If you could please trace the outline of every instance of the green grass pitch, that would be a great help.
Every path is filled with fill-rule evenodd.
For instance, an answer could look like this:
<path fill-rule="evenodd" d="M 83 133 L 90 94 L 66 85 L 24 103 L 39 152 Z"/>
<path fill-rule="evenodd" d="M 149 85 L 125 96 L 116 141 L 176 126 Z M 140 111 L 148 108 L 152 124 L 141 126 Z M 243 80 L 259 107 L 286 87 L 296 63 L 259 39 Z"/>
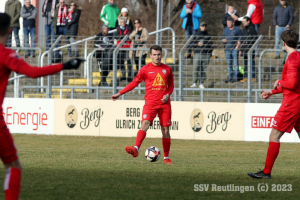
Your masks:
<path fill-rule="evenodd" d="M 256 172 L 259 167 L 263 169 L 268 143 L 258 142 L 210 141 L 172 140 L 170 156 L 174 164 L 170 165 L 163 164 L 163 151 L 161 139 L 146 138 L 141 148 L 139 158 L 133 158 L 124 151 L 124 146 L 134 144 L 135 138 L 82 137 L 14 134 L 14 139 L 18 149 L 20 160 L 23 166 L 22 183 L 20 198 L 31 200 L 40 199 L 44 200 L 91 199 L 211 199 L 299 199 L 300 193 L 299 144 L 282 143 L 280 152 L 273 169 L 271 180 L 256 180 L 248 177 L 247 172 Z M 153 163 L 146 161 L 144 154 L 145 149 L 150 146 L 156 146 L 162 151 L 162 156 L 157 162 Z M 254 186 L 255 190 L 251 191 L 212 191 L 212 184 L 219 186 L 225 186 L 231 184 L 238 186 Z M 209 191 L 194 191 L 194 184 L 209 184 Z M 272 189 L 283 190 L 284 184 L 292 184 L 292 191 L 271 191 Z M 259 192 L 257 185 L 270 187 L 267 192 Z M 0 184 L 4 181 L 5 171 L 3 165 L 1 169 Z M 1 191 L 0 199 L 4 199 L 4 195 Z"/>

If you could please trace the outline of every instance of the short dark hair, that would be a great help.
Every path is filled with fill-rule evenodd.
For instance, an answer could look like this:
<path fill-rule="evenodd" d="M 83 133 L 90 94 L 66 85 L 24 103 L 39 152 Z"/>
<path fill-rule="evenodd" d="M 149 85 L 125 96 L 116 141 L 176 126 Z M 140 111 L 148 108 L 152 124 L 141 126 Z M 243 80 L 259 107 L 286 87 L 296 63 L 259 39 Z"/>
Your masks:
<path fill-rule="evenodd" d="M 229 4 L 228 7 L 234 7 L 233 4 Z"/>
<path fill-rule="evenodd" d="M 228 21 L 230 21 L 234 23 L 234 19 L 232 17 L 228 17 L 227 20 Z"/>
<path fill-rule="evenodd" d="M 138 23 L 142 24 L 140 19 L 136 19 L 134 20 L 139 22 Z"/>
<path fill-rule="evenodd" d="M 160 50 L 162 53 L 162 47 L 158 45 L 155 45 L 151 46 L 150 50 L 150 54 L 152 54 L 152 50 Z"/>
<path fill-rule="evenodd" d="M 7 33 L 10 27 L 11 19 L 11 18 L 8 14 L 4 13 L 0 13 L 0 36 L 5 36 Z"/>
<path fill-rule="evenodd" d="M 280 36 L 283 41 L 285 42 L 288 47 L 294 48 L 296 49 L 298 44 L 299 36 L 299 35 L 296 31 L 292 30 L 284 30 L 286 31 L 282 32 L 281 36 Z"/>
<path fill-rule="evenodd" d="M 246 16 L 242 19 L 247 19 L 245 20 L 250 21 L 250 18 L 247 16 Z"/>

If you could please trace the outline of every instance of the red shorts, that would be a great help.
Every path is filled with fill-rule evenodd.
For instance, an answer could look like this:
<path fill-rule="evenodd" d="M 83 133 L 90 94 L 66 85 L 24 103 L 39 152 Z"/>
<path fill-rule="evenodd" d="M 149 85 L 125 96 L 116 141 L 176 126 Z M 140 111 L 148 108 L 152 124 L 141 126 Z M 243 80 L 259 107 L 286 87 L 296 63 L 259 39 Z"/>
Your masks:
<path fill-rule="evenodd" d="M 150 121 L 150 126 L 152 126 L 152 123 L 157 114 L 158 115 L 160 122 L 160 126 L 167 127 L 171 126 L 171 104 L 167 103 L 165 104 L 160 105 L 146 104 L 144 105 L 142 115 L 142 121 L 146 120 Z"/>
<path fill-rule="evenodd" d="M 300 132 L 300 116 L 299 114 L 295 114 L 287 111 L 278 111 L 275 116 L 272 127 L 273 128 L 282 132 L 292 133 L 291 132 L 294 127 L 296 131 L 299 132 Z"/>
<path fill-rule="evenodd" d="M 16 148 L 14 144 L 13 139 L 3 119 L 0 118 L 0 157 L 4 164 L 10 163 L 18 159 L 17 152 Z"/>

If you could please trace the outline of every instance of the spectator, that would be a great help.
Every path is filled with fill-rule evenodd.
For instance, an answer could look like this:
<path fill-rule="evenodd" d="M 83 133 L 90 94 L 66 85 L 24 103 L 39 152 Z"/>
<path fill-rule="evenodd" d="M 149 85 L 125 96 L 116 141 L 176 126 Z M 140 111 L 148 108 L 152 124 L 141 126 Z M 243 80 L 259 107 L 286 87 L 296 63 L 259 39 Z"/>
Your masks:
<path fill-rule="evenodd" d="M 284 0 L 279 0 L 280 4 L 276 7 L 273 13 L 273 23 L 275 27 L 275 45 L 276 49 L 279 49 L 280 40 L 280 36 L 283 31 L 290 29 L 292 22 L 293 24 L 294 17 L 294 13 L 292 7 Z M 279 59 L 280 57 L 280 52 L 276 52 L 276 56 L 275 59 Z"/>
<path fill-rule="evenodd" d="M 116 28 L 116 24 L 117 18 L 120 13 L 119 8 L 116 6 L 115 1 L 116 0 L 108 0 L 108 3 L 104 5 L 101 11 L 100 16 L 100 20 L 106 25 L 108 25 L 110 31 Z"/>
<path fill-rule="evenodd" d="M 261 0 L 249 0 L 247 1 L 248 5 L 247 14 L 244 16 L 239 18 L 239 21 L 243 21 L 243 18 L 247 16 L 247 18 L 248 16 L 253 24 L 254 24 L 257 34 L 259 34 L 259 31 L 260 25 L 263 21 L 263 17 L 264 13 L 263 4 Z M 257 57 L 259 54 L 259 46 L 257 46 L 256 49 L 255 53 Z"/>
<path fill-rule="evenodd" d="M 199 29 L 200 21 L 200 20 L 202 17 L 201 9 L 199 5 L 193 0 L 186 0 L 187 4 L 183 6 L 182 13 L 181 11 L 180 17 L 183 18 L 182 28 L 186 30 L 185 31 L 186 39 L 188 40 L 193 33 L 194 33 Z M 188 54 L 184 57 L 187 58 L 191 58 L 191 52 L 192 52 L 190 48 L 188 48 Z"/>
<path fill-rule="evenodd" d="M 238 80 L 239 67 L 238 62 L 238 49 L 240 45 L 240 37 L 242 34 L 241 30 L 239 27 L 235 27 L 234 24 L 234 19 L 230 17 L 227 20 L 227 26 L 224 30 L 223 33 L 222 40 L 225 45 L 225 55 L 227 63 L 228 73 L 229 73 L 228 77 L 225 81 L 225 83 L 232 82 L 237 82 Z M 232 62 L 234 66 L 234 71 L 233 73 Z"/>
<path fill-rule="evenodd" d="M 149 33 L 147 29 L 142 27 L 142 24 L 140 19 L 136 19 L 135 22 L 135 27 L 136 29 L 129 35 L 129 39 L 132 41 L 130 49 L 131 48 L 147 48 L 147 45 L 146 45 L 149 39 Z M 147 51 L 143 51 L 143 55 L 141 51 L 129 51 L 129 58 L 133 60 L 136 65 L 138 70 L 146 64 Z M 141 66 L 139 66 L 139 58 L 142 57 L 141 60 Z M 128 74 L 132 75 L 131 74 L 131 72 L 132 68 L 130 70 L 129 68 Z"/>
<path fill-rule="evenodd" d="M 31 0 L 26 0 L 25 3 L 25 4 L 21 9 L 21 16 L 23 19 L 23 27 L 24 39 L 25 47 L 30 47 L 29 44 L 29 35 L 30 33 L 31 41 L 31 47 L 35 47 L 36 26 L 36 22 L 35 20 L 37 16 L 37 9 L 32 5 L 31 4 Z M 33 57 L 35 57 L 35 50 L 30 51 L 29 49 L 27 50 L 26 51 L 25 58 L 29 57 L 30 55 Z"/>
<path fill-rule="evenodd" d="M 124 8 L 121 9 L 121 12 L 117 18 L 117 20 L 115 26 L 116 27 L 118 27 L 120 24 L 120 18 L 122 17 L 126 19 L 126 25 L 130 27 L 131 31 L 132 30 L 134 29 L 131 18 L 130 17 L 128 13 L 128 9 L 124 7 Z"/>
<path fill-rule="evenodd" d="M 120 24 L 121 25 L 117 26 L 117 30 L 116 35 L 118 35 L 117 44 L 119 44 L 124 37 L 125 35 L 129 35 L 132 31 L 130 27 L 126 25 L 126 18 L 121 17 L 120 20 Z M 120 50 L 118 56 L 118 69 L 121 69 L 122 73 L 121 81 L 124 80 L 126 80 L 126 74 L 124 62 L 125 58 L 127 61 L 126 57 L 128 57 L 127 52 L 128 51 Z M 121 50 L 123 48 L 129 48 L 131 43 L 131 41 L 126 41 L 126 44 L 121 46 Z"/>
<path fill-rule="evenodd" d="M 98 86 L 102 86 L 104 87 L 108 86 L 107 82 L 106 81 L 107 76 L 112 69 L 112 62 L 114 46 L 114 41 L 113 34 L 108 33 L 109 29 L 107 25 L 103 25 L 102 28 L 102 32 L 96 35 L 94 46 L 99 49 L 95 54 L 97 61 L 98 62 L 101 76 L 101 81 Z"/>
<path fill-rule="evenodd" d="M 51 38 L 54 42 L 55 38 L 54 36 L 55 34 L 53 27 L 53 20 L 55 11 L 55 7 L 59 2 L 59 0 L 45 0 L 42 9 L 42 17 L 45 17 L 45 26 L 46 44 L 46 51 L 48 51 L 51 46 Z M 51 36 L 52 34 L 52 38 Z"/>
<path fill-rule="evenodd" d="M 257 38 L 257 33 L 254 26 L 250 20 L 250 18 L 248 17 L 244 17 L 243 23 L 244 27 L 241 39 L 241 46 L 239 54 L 241 56 L 244 58 L 244 69 L 245 73 L 244 76 L 245 78 L 239 82 L 247 82 L 248 80 L 248 52 L 255 42 Z M 252 69 L 252 82 L 256 81 L 255 80 L 255 53 L 253 53 L 252 56 L 252 61 L 251 65 Z"/>
<path fill-rule="evenodd" d="M 75 42 L 75 37 L 78 35 L 79 21 L 81 14 L 82 8 L 77 6 L 78 5 L 74 2 L 71 2 L 68 16 L 67 17 L 67 26 L 66 24 L 67 32 L 67 36 L 71 43 Z M 76 44 L 75 44 L 71 46 L 71 57 L 79 57 L 79 52 Z"/>
<path fill-rule="evenodd" d="M 54 33 L 57 35 L 66 35 L 67 28 L 66 28 L 68 12 L 68 6 L 69 5 L 65 4 L 65 0 L 59 0 L 59 4 L 56 5 L 55 13 L 54 16 L 53 21 L 53 25 Z M 68 48 L 68 52 L 70 58 L 71 56 L 71 49 Z M 57 48 L 61 43 L 61 41 L 59 41 L 57 45 Z M 68 38 L 66 38 L 66 43 L 69 43 Z M 58 54 L 59 50 L 55 53 Z"/>
<path fill-rule="evenodd" d="M 207 31 L 207 25 L 205 22 L 201 22 L 200 27 L 200 31 L 197 31 L 194 35 L 193 41 L 191 46 L 192 46 L 194 50 L 193 65 L 193 85 L 190 87 L 193 88 L 197 87 L 197 83 L 199 78 L 199 88 L 203 89 L 204 88 L 203 84 L 206 78 L 206 72 L 212 52 L 212 45 L 211 36 Z M 200 78 L 199 75 L 199 71 L 200 73 Z"/>
<path fill-rule="evenodd" d="M 224 30 L 227 26 L 227 19 L 228 17 L 232 17 L 233 18 L 235 22 L 235 26 L 240 26 L 241 24 L 242 23 L 238 20 L 239 16 L 236 11 L 233 5 L 231 4 L 229 4 L 228 7 L 228 11 L 224 16 L 222 22 L 222 23 L 224 27 Z"/>
<path fill-rule="evenodd" d="M 16 46 L 19 47 L 20 47 L 19 33 L 20 25 L 19 20 L 20 16 L 21 4 L 19 0 L 8 0 L 5 4 L 5 13 L 7 13 L 11 18 L 11 25 L 14 36 L 16 42 Z M 11 37 L 12 39 L 12 33 L 9 37 L 6 47 L 11 47 L 12 43 Z"/>

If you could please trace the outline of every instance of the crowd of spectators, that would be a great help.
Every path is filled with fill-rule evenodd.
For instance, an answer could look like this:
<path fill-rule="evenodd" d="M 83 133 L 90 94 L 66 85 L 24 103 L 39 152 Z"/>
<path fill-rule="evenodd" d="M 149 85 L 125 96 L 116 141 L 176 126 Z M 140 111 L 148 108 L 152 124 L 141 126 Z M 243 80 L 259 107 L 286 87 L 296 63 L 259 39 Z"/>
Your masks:
<path fill-rule="evenodd" d="M 147 51 L 136 50 L 139 48 L 148 48 L 147 44 L 149 39 L 149 33 L 147 29 L 143 27 L 140 19 L 131 19 L 128 9 L 124 7 L 120 11 L 114 0 L 109 0 L 102 8 L 100 14 L 100 19 L 103 23 L 102 32 L 96 36 L 94 46 L 99 49 L 95 54 L 101 75 L 101 79 L 100 86 L 107 86 L 106 78 L 108 74 L 112 69 L 112 53 L 114 49 L 126 35 L 127 40 L 120 48 L 117 60 L 117 66 L 121 73 L 120 81 L 124 80 L 131 81 L 135 75 L 132 68 L 134 64 L 139 68 L 146 64 Z M 228 10 L 224 15 L 222 20 L 223 30 L 222 42 L 224 43 L 225 56 L 227 63 L 228 76 L 224 83 L 233 82 L 248 82 L 248 69 L 251 68 L 252 74 L 251 75 L 252 81 L 256 81 L 255 72 L 255 56 L 259 54 L 258 48 L 251 54 L 252 62 L 248 64 L 248 51 L 257 40 L 260 26 L 263 22 L 264 10 L 262 0 L 247 0 L 248 7 L 245 16 L 240 16 L 232 3 L 228 6 Z M 206 73 L 213 50 L 213 44 L 207 23 L 201 22 L 202 14 L 200 6 L 195 0 L 186 0 L 186 4 L 183 7 L 180 14 L 187 41 L 193 34 L 193 39 L 188 45 L 188 51 L 184 58 L 189 58 L 193 59 L 193 83 L 190 87 L 195 88 L 199 83 L 199 88 L 204 88 L 204 81 L 206 78 Z M 79 21 L 82 10 L 73 0 L 69 5 L 65 3 L 65 0 L 44 0 L 41 11 L 45 21 L 46 47 L 46 51 L 50 48 L 57 35 L 64 35 L 67 44 L 75 42 L 79 27 Z M 30 56 L 35 57 L 35 51 L 28 47 L 35 47 L 36 33 L 36 19 L 38 11 L 32 4 L 30 0 L 26 0 L 23 8 L 19 0 L 8 0 L 5 5 L 5 12 L 9 14 L 12 18 L 11 26 L 14 34 L 16 46 L 20 47 L 19 31 L 20 27 L 19 18 L 23 17 L 24 46 L 29 49 L 26 49 L 25 59 Z M 279 5 L 274 9 L 273 18 L 273 24 L 275 28 L 275 48 L 279 49 L 281 33 L 285 30 L 290 29 L 294 19 L 294 13 L 292 8 L 287 1 L 279 0 Z M 71 57 L 79 57 L 79 52 L 77 46 L 73 44 L 68 49 L 68 55 Z M 244 69 L 245 73 L 243 77 L 239 77 L 239 57 L 243 58 L 244 62 Z M 11 35 L 7 44 L 9 48 L 11 45 Z M 276 52 L 276 59 L 280 58 L 280 52 Z M 126 48 L 134 48 L 134 50 L 127 51 Z M 239 28 L 243 23 L 243 31 Z M 138 64 L 141 59 L 141 66 Z"/>

